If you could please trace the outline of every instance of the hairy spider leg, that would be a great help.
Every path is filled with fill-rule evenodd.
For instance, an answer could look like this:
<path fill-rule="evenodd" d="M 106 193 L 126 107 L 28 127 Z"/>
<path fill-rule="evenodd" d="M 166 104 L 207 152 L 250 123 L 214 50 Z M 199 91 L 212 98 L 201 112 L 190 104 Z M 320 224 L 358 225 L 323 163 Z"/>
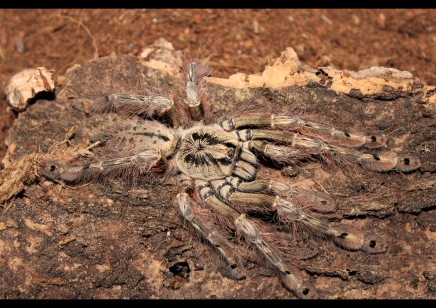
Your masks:
<path fill-rule="evenodd" d="M 39 166 L 39 171 L 47 178 L 55 180 L 63 180 L 67 182 L 83 182 L 96 181 L 103 178 L 110 177 L 119 177 L 127 179 L 137 177 L 142 175 L 161 174 L 166 168 L 167 163 L 165 158 L 159 150 L 148 150 L 135 155 L 99 161 L 94 163 L 77 166 L 67 166 L 61 165 L 54 161 L 48 160 L 42 161 Z"/>
<path fill-rule="evenodd" d="M 412 171 L 418 169 L 421 165 L 420 159 L 412 155 L 397 154 L 392 152 L 387 152 L 379 154 L 362 154 L 349 148 L 353 148 L 361 146 L 372 149 L 386 147 L 387 139 L 384 134 L 378 134 L 367 135 L 360 133 L 352 133 L 339 130 L 329 125 L 306 120 L 296 116 L 257 115 L 255 116 L 244 116 L 230 119 L 222 123 L 224 130 L 229 131 L 246 127 L 278 129 L 283 131 L 278 131 L 274 134 L 271 130 L 242 130 L 240 134 L 244 140 L 249 140 L 264 139 L 291 144 L 292 149 L 252 142 L 250 149 L 257 147 L 261 149 L 260 153 L 265 154 L 273 159 L 283 162 L 293 163 L 303 158 L 307 158 L 314 154 L 320 154 L 326 159 L 343 158 L 346 160 L 359 163 L 367 169 L 375 171 L 387 171 L 394 168 L 404 172 Z M 306 138 L 294 133 L 287 137 L 286 130 L 297 131 L 304 135 L 315 138 L 316 139 Z"/>
<path fill-rule="evenodd" d="M 244 182 L 238 177 L 234 176 L 226 177 L 226 181 L 239 191 L 247 193 L 267 192 L 271 192 L 284 198 L 289 199 L 298 204 L 302 207 L 320 213 L 330 213 L 335 211 L 337 207 L 335 201 L 327 194 L 303 184 L 289 184 L 269 179 L 260 179 L 249 182 Z"/>
<path fill-rule="evenodd" d="M 212 181 L 209 185 L 209 182 L 201 180 L 194 180 L 201 199 L 214 211 L 228 220 L 245 239 L 248 242 L 256 248 L 262 255 L 278 272 L 282 282 L 286 288 L 293 292 L 300 298 L 318 298 L 319 296 L 313 286 L 303 280 L 301 273 L 298 269 L 284 262 L 274 248 L 263 238 L 262 233 L 256 225 L 244 214 L 231 207 L 219 199 L 211 186 L 222 180 Z"/>
<path fill-rule="evenodd" d="M 264 115 L 244 116 L 230 119 L 222 123 L 223 128 L 228 131 L 247 127 L 276 129 L 297 131 L 305 135 L 313 137 L 332 144 L 348 147 L 357 147 L 364 146 L 370 148 L 380 148 L 386 146 L 387 140 L 385 134 L 375 134 L 366 136 L 365 134 L 361 133 L 346 132 L 335 128 L 329 125 L 303 119 L 297 116 L 281 116 L 270 114 L 272 115 Z"/>
<path fill-rule="evenodd" d="M 387 244 L 379 237 L 372 234 L 367 235 L 351 227 L 343 225 L 334 226 L 327 222 L 310 213 L 310 208 L 305 209 L 280 195 L 284 190 L 292 188 L 284 183 L 268 180 L 256 180 L 252 182 L 240 183 L 234 179 L 230 179 L 212 181 L 211 184 L 220 199 L 234 206 L 253 206 L 264 211 L 266 210 L 276 214 L 279 220 L 283 222 L 294 223 L 299 223 L 317 235 L 333 239 L 335 243 L 344 248 L 350 250 L 362 250 L 371 253 L 381 253 L 387 251 Z M 262 193 L 265 189 L 272 190 L 273 195 Z"/>
<path fill-rule="evenodd" d="M 204 115 L 204 110 L 202 106 L 201 99 L 203 94 L 205 83 L 204 77 L 210 74 L 210 69 L 203 64 L 196 62 L 188 62 L 184 68 L 185 72 L 185 102 L 188 107 L 191 118 L 195 121 L 199 121 L 203 119 Z"/>
<path fill-rule="evenodd" d="M 111 94 L 104 97 L 104 100 L 92 106 L 91 111 L 99 113 L 113 112 L 136 116 L 136 115 L 148 118 L 159 117 L 168 117 L 170 120 L 173 127 L 176 128 L 179 126 L 179 117 L 177 109 L 174 103 L 173 99 L 160 95 L 145 95 L 121 93 Z"/>
<path fill-rule="evenodd" d="M 339 160 L 358 163 L 367 169 L 374 171 L 388 171 L 395 168 L 401 171 L 406 172 L 415 170 L 419 168 L 421 164 L 419 159 L 411 155 L 398 155 L 393 152 L 385 152 L 377 154 L 372 154 L 362 153 L 354 148 L 350 148 L 329 144 L 319 140 L 302 135 L 298 133 L 290 133 L 281 131 L 254 129 L 245 129 L 239 131 L 239 135 L 242 141 L 249 141 L 248 146 L 250 150 L 254 150 L 279 162 L 283 162 L 294 163 L 298 159 L 309 158 L 313 155 L 320 155 L 326 162 Z M 290 146 L 283 146 L 269 143 L 265 140 L 271 140 L 276 143 L 285 144 Z"/>
<path fill-rule="evenodd" d="M 181 214 L 197 232 L 201 238 L 205 239 L 210 244 L 217 250 L 228 264 L 229 265 L 232 278 L 237 279 L 243 279 L 246 277 L 246 273 L 238 255 L 235 252 L 235 247 L 214 228 L 212 227 L 213 225 L 205 216 L 200 214 L 199 207 L 197 203 L 192 199 L 191 194 L 193 193 L 193 189 L 189 186 L 183 186 L 179 191 L 176 198 L 179 210 Z"/>

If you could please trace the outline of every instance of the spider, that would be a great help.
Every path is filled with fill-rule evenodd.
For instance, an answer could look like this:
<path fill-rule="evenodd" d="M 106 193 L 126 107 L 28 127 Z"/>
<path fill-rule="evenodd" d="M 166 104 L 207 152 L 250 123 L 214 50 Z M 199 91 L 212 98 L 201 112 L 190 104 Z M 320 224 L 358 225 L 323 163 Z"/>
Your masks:
<path fill-rule="evenodd" d="M 245 272 L 234 244 L 213 225 L 203 209 L 210 209 L 224 229 L 232 230 L 255 249 L 276 271 L 283 285 L 300 298 L 318 298 L 319 294 L 311 284 L 303 279 L 300 270 L 287 262 L 262 229 L 262 222 L 253 218 L 253 213 L 272 215 L 275 220 L 297 230 L 303 229 L 317 236 L 329 239 L 342 248 L 349 250 L 360 250 L 370 253 L 383 253 L 388 249 L 383 239 L 374 234 L 368 234 L 348 226 L 330 223 L 322 218 L 325 214 L 335 212 L 336 203 L 328 194 L 302 184 L 293 184 L 258 177 L 259 166 L 267 159 L 281 167 L 316 158 L 329 162 L 357 164 L 370 171 L 388 171 L 394 169 L 405 173 L 418 169 L 421 164 L 417 157 L 389 152 L 365 154 L 362 148 L 377 149 L 387 146 L 387 137 L 382 134 L 369 135 L 337 129 L 333 126 L 294 115 L 248 113 L 227 119 L 215 124 L 205 124 L 203 120 L 205 111 L 203 97 L 205 77 L 210 75 L 210 70 L 204 63 L 192 61 L 184 66 L 183 100 L 177 101 L 165 95 L 154 94 L 146 95 L 123 93 L 110 94 L 91 105 L 91 111 L 100 113 L 113 112 L 140 118 L 127 121 L 110 132 L 93 136 L 94 146 L 102 145 L 108 152 L 108 158 L 81 165 L 66 165 L 50 160 L 40 160 L 39 171 L 47 178 L 72 183 L 89 182 L 108 177 L 119 177 L 133 179 L 148 176 L 154 179 L 178 176 L 180 189 L 174 201 L 181 215 L 203 239 L 218 251 L 227 264 L 233 278 L 240 279 L 245 278 Z"/>

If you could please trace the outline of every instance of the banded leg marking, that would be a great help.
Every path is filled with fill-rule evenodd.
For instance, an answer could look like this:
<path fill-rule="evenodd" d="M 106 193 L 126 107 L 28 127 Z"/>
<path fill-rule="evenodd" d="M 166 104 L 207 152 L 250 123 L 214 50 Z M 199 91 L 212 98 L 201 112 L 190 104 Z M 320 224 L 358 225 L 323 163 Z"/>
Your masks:
<path fill-rule="evenodd" d="M 362 250 L 371 253 L 381 253 L 386 251 L 387 247 L 384 241 L 378 236 L 371 234 L 364 234 L 357 230 L 351 227 L 343 225 L 334 226 L 305 211 L 302 207 L 294 203 L 293 200 L 288 200 L 278 195 L 277 196 L 258 193 L 251 193 L 236 191 L 233 188 L 227 181 L 221 180 L 211 181 L 212 187 L 219 196 L 225 201 L 238 206 L 256 206 L 260 211 L 265 210 L 276 213 L 279 219 L 290 224 L 299 223 L 306 227 L 310 231 L 319 236 L 332 238 L 336 244 L 346 249 L 353 250 Z M 242 184 L 250 190 L 265 189 L 270 189 L 275 186 L 283 190 L 287 185 L 283 183 L 266 180 L 257 180 L 253 182 L 253 187 L 250 187 L 250 183 L 240 183 L 239 188 Z M 303 196 L 309 198 L 309 194 Z M 334 200 L 328 200 L 334 204 Z M 327 208 L 326 212 L 331 209 Z M 210 186 L 206 189 L 210 190 Z M 319 201 L 315 199 L 313 202 Z"/>
<path fill-rule="evenodd" d="M 279 162 L 286 163 L 294 163 L 301 159 L 309 158 L 313 155 L 321 155 L 327 161 L 336 159 L 340 159 L 361 164 L 364 168 L 375 171 L 388 171 L 395 168 L 403 172 L 412 171 L 418 169 L 421 165 L 420 159 L 412 155 L 397 154 L 393 152 L 385 152 L 378 154 L 361 153 L 353 148 L 349 148 L 327 144 L 318 140 L 303 136 L 297 133 L 289 134 L 279 131 L 270 132 L 266 130 L 252 130 L 250 134 L 246 133 L 241 135 L 251 136 L 248 147 Z M 290 144 L 290 146 L 274 145 L 262 140 L 267 139 Z"/>
<path fill-rule="evenodd" d="M 262 237 L 261 231 L 243 214 L 240 213 L 217 198 L 217 196 L 213 193 L 212 188 L 207 185 L 206 181 L 196 180 L 196 184 L 199 190 L 200 195 L 206 204 L 216 212 L 229 220 L 244 237 L 247 241 L 256 247 L 270 264 L 274 266 L 279 271 L 281 280 L 286 287 L 287 288 L 295 293 L 299 298 L 317 298 L 319 297 L 315 289 L 309 284 L 303 281 L 300 271 L 294 267 L 286 265 L 277 253 Z"/>
<path fill-rule="evenodd" d="M 53 161 L 48 160 L 40 163 L 39 169 L 42 174 L 48 178 L 52 179 L 63 180 L 69 182 L 74 182 L 84 180 L 91 180 L 106 176 L 121 176 L 142 175 L 150 173 L 159 173 L 165 170 L 166 164 L 166 158 L 162 155 L 160 151 L 151 150 L 140 153 L 136 155 L 100 161 L 95 163 L 73 167 L 63 166 Z"/>
<path fill-rule="evenodd" d="M 362 133 L 355 133 L 343 131 L 335 128 L 329 125 L 302 119 L 296 116 L 259 115 L 261 116 L 247 116 L 237 117 L 223 122 L 222 125 L 225 130 L 229 131 L 246 127 L 260 128 L 264 127 L 273 129 L 277 128 L 289 130 L 298 131 L 305 135 L 313 137 L 324 141 L 330 143 L 342 146 L 351 147 L 357 147 L 364 146 L 370 148 L 378 148 L 386 146 L 386 138 L 384 134 L 376 134 L 367 136 Z"/>
<path fill-rule="evenodd" d="M 251 182 L 243 182 L 235 177 L 229 177 L 225 179 L 241 192 L 260 192 L 271 191 L 282 197 L 288 197 L 300 205 L 298 206 L 322 213 L 329 213 L 336 210 L 336 202 L 328 195 L 315 189 L 298 184 L 294 184 L 292 185 L 277 181 L 271 180 L 255 180 Z"/>
<path fill-rule="evenodd" d="M 202 93 L 205 81 L 203 77 L 211 75 L 209 69 L 205 66 L 197 62 L 189 62 L 186 66 L 185 78 L 186 82 L 185 86 L 186 104 L 188 105 L 191 116 L 194 121 L 200 121 L 204 116 L 204 112 L 202 107 L 201 102 Z"/>
<path fill-rule="evenodd" d="M 303 224 L 316 233 L 332 238 L 337 245 L 349 250 L 361 250 L 370 253 L 384 253 L 387 249 L 387 245 L 380 237 L 374 234 L 364 234 L 352 227 L 344 225 L 340 225 L 334 226 L 314 216 L 304 212 L 301 208 L 290 202 L 278 196 L 277 196 L 272 207 L 277 209 L 278 216 L 282 216 L 285 218 L 290 217 L 292 221 L 298 222 Z"/>
<path fill-rule="evenodd" d="M 207 240 L 212 246 L 216 248 L 230 266 L 232 275 L 234 279 L 242 279 L 246 277 L 245 270 L 238 257 L 234 252 L 235 250 L 229 242 L 216 231 L 208 226 L 212 225 L 194 210 L 197 206 L 190 196 L 191 191 L 191 187 L 185 186 L 180 189 L 176 198 L 179 209 L 183 217 L 188 221 L 201 237 Z"/>

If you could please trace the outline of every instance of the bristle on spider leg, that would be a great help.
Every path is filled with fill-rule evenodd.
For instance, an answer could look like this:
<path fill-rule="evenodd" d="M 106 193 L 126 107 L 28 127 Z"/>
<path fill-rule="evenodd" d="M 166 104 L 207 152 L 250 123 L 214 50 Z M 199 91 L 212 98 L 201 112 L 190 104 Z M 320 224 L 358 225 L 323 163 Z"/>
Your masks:
<path fill-rule="evenodd" d="M 104 113 L 111 112 L 122 113 L 128 115 L 138 115 L 147 118 L 151 118 L 157 116 L 168 116 L 172 122 L 173 126 L 177 127 L 178 123 L 176 113 L 176 108 L 172 99 L 163 95 L 156 95 L 152 94 L 148 95 L 132 94 L 119 93 L 117 94 L 110 94 L 106 96 L 104 100 L 100 100 L 99 102 L 92 105 L 91 111 L 97 113 Z"/>
<path fill-rule="evenodd" d="M 307 213 L 299 206 L 291 202 L 280 197 L 276 197 L 273 207 L 277 210 L 277 216 L 280 221 L 287 223 L 297 224 L 301 225 L 302 230 L 307 230 L 307 233 L 311 233 L 318 236 L 325 236 L 327 231 L 329 227 L 328 223 L 316 217 L 312 214 Z"/>
<path fill-rule="evenodd" d="M 288 146 L 284 146 L 276 145 L 269 143 L 265 141 L 255 140 L 250 140 L 248 146 L 251 150 L 255 152 L 270 158 L 278 163 L 287 165 L 288 164 L 295 164 L 304 159 L 310 159 L 312 154 L 304 149 L 301 149 Z"/>
<path fill-rule="evenodd" d="M 203 82 L 204 82 L 204 77 L 208 77 L 211 75 L 211 71 L 210 67 L 206 64 L 207 60 L 207 59 L 198 59 L 194 60 L 187 61 L 184 67 L 185 73 L 185 80 L 193 82 L 199 84 Z"/>
<path fill-rule="evenodd" d="M 289 184 L 273 180 L 262 179 L 249 182 L 242 182 L 238 177 L 229 177 L 225 180 L 235 188 L 243 192 L 266 192 L 270 191 L 284 198 L 288 198 L 296 202 L 300 207 L 321 213 L 329 213 L 336 210 L 336 203 L 328 194 L 321 192 L 303 183 L 293 184 Z"/>
<path fill-rule="evenodd" d="M 358 163 L 364 168 L 369 170 L 382 172 L 391 170 L 395 168 L 403 172 L 409 172 L 418 169 L 421 165 L 420 159 L 412 155 L 397 154 L 394 152 L 388 151 L 384 151 L 380 153 L 361 153 L 355 149 L 332 145 L 325 146 L 324 152 L 321 155 L 322 159 L 327 163 L 331 163 L 343 165 L 349 165 L 352 163 Z"/>
<path fill-rule="evenodd" d="M 400 171 L 405 172 L 416 170 L 421 166 L 421 162 L 417 157 L 410 155 L 402 155 L 387 151 L 375 154 L 366 153 L 362 153 L 355 149 L 343 146 L 324 143 L 313 139 L 296 134 L 288 140 L 292 146 L 280 146 L 269 144 L 268 142 L 259 140 L 250 140 L 248 147 L 252 150 L 267 156 L 280 163 L 290 164 L 302 159 L 309 158 L 314 155 L 320 155 L 323 160 L 329 164 L 334 164 L 342 166 L 351 165 L 354 163 L 358 163 L 363 167 L 369 170 L 376 171 L 388 171 L 396 168 Z M 265 132 L 258 130 L 253 130 L 253 134 L 263 135 Z M 285 137 L 279 133 L 275 133 L 275 137 L 280 138 Z"/>
<path fill-rule="evenodd" d="M 336 211 L 337 207 L 336 203 L 333 198 L 332 198 L 327 194 L 309 187 L 305 187 L 297 184 L 294 188 L 294 192 L 291 198 L 294 200 L 304 208 L 308 208 L 313 211 L 324 214 L 331 213 Z"/>
<path fill-rule="evenodd" d="M 204 110 L 201 103 L 204 89 L 205 83 L 204 77 L 209 75 L 210 71 L 207 67 L 202 64 L 198 62 L 188 62 L 185 67 L 185 100 L 188 107 L 191 118 L 195 121 L 200 121 L 204 116 Z"/>
<path fill-rule="evenodd" d="M 326 142 L 337 145 L 341 146 L 350 147 L 359 147 L 363 145 L 366 140 L 366 136 L 362 133 L 356 132 L 358 133 L 349 132 L 340 130 L 326 124 L 318 123 L 311 121 L 305 121 L 305 123 L 300 130 L 301 133 Z"/>
<path fill-rule="evenodd" d="M 300 298 L 304 299 L 309 298 L 319 298 L 319 295 L 313 287 L 302 279 L 302 276 L 300 271 L 294 267 L 290 266 L 284 262 L 277 252 L 263 239 L 262 234 L 258 228 L 243 215 L 241 215 L 234 220 L 238 231 L 242 233 L 245 239 L 251 243 L 261 252 L 263 256 L 279 273 L 280 278 L 284 286 Z"/>
<path fill-rule="evenodd" d="M 94 163 L 90 163 L 76 166 L 63 166 L 51 160 L 40 162 L 39 171 L 45 176 L 50 179 L 56 179 L 74 183 L 93 182 L 106 177 L 118 178 L 122 178 L 128 181 L 133 181 L 143 175 L 150 175 L 155 176 L 165 170 L 166 164 L 166 158 L 158 151 L 144 151 L 136 155 L 125 157 L 105 160 Z"/>
<path fill-rule="evenodd" d="M 292 269 L 286 264 L 275 250 L 262 238 L 262 233 L 251 220 L 246 217 L 246 215 L 239 212 L 222 201 L 217 197 L 207 182 L 196 179 L 196 183 L 200 196 L 210 208 L 218 214 L 223 216 L 233 223 L 236 228 L 237 232 L 241 234 L 245 239 L 248 242 L 256 248 L 263 256 L 285 279 L 284 284 L 289 290 L 294 292 L 297 296 L 305 298 L 316 298 L 319 296 L 313 288 L 308 288 L 306 283 L 305 283 L 294 274 Z M 267 195 L 263 195 L 264 199 L 260 202 L 256 202 L 256 198 L 250 198 L 253 202 L 261 204 L 261 203 L 272 204 L 274 197 L 271 200 Z M 246 199 L 248 194 L 244 193 L 240 193 L 239 199 Z M 238 194 L 235 191 L 232 196 Z M 217 181 L 215 184 L 220 185 Z M 258 196 L 262 196 L 260 193 Z"/>
<path fill-rule="evenodd" d="M 369 253 L 384 253 L 387 249 L 387 245 L 381 238 L 375 235 L 367 235 L 351 226 L 343 225 L 334 226 L 327 222 L 320 219 L 312 214 L 306 213 L 298 206 L 290 202 L 279 197 L 277 197 L 274 205 L 277 210 L 277 215 L 282 221 L 294 223 L 298 222 L 305 226 L 309 232 L 311 232 L 315 235 L 323 237 L 330 237 L 339 246 L 345 249 L 354 251 L 359 250 L 365 251 Z"/>
<path fill-rule="evenodd" d="M 201 213 L 189 195 L 190 188 L 182 187 L 179 191 L 179 193 L 176 198 L 179 209 L 182 215 L 198 233 L 200 237 L 204 239 L 215 248 L 229 265 L 231 278 L 239 280 L 246 277 L 245 269 L 238 255 L 234 253 L 234 249 L 230 243 L 216 230 L 213 229 L 214 224 L 206 216 L 201 214 Z"/>

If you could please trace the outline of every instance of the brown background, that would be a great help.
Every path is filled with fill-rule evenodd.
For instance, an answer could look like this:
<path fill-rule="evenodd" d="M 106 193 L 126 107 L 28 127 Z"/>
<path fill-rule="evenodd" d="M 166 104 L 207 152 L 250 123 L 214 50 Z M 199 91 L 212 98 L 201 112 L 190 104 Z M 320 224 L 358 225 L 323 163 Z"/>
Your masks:
<path fill-rule="evenodd" d="M 82 64 L 96 56 L 106 56 L 112 52 L 137 54 L 145 47 L 162 37 L 173 43 L 175 48 L 196 54 L 199 46 L 205 46 L 206 51 L 215 53 L 211 63 L 214 77 L 227 77 L 237 72 L 252 73 L 261 72 L 269 59 L 278 57 L 286 47 L 293 47 L 304 64 L 314 67 L 331 65 L 339 69 L 358 70 L 376 66 L 385 66 L 409 71 L 429 84 L 436 85 L 436 27 L 432 21 L 436 20 L 436 10 L 420 9 L 379 10 L 321 9 L 236 9 L 219 10 L 209 9 L 182 10 L 128 9 L 104 10 L 72 10 L 68 9 L 52 10 L 0 10 L 0 93 L 8 78 L 26 67 L 43 66 L 62 74 L 75 63 Z M 13 114 L 5 114 L 6 102 L 2 99 L 0 103 L 0 158 L 5 154 L 4 137 L 12 122 Z"/>
<path fill-rule="evenodd" d="M 6 79 L 26 67 L 42 66 L 54 70 L 61 75 L 75 63 L 82 64 L 93 58 L 106 56 L 112 52 L 138 54 L 147 46 L 162 37 L 173 43 L 175 48 L 195 56 L 199 49 L 214 53 L 210 63 L 213 68 L 212 76 L 227 78 L 237 72 L 252 73 L 261 72 L 270 58 L 277 58 L 286 47 L 293 47 L 304 64 L 314 68 L 331 65 L 339 69 L 358 70 L 380 65 L 409 71 L 429 84 L 436 85 L 436 76 L 434 71 L 436 31 L 431 22 L 436 16 L 436 10 L 262 10 L 0 10 L 0 89 L 2 93 Z M 414 289 L 419 286 L 421 292 L 391 292 L 388 280 L 380 289 L 384 298 L 414 298 L 422 295 L 425 281 L 426 291 L 434 294 L 436 279 L 429 274 L 413 274 L 415 278 L 402 278 L 396 281 L 396 288 L 402 289 L 404 285 Z M 245 293 L 241 283 L 225 282 L 242 289 L 235 291 L 240 298 L 257 296 L 262 297 L 293 297 L 280 286 L 276 277 L 270 278 L 276 285 L 273 295 L 265 293 L 266 287 L 259 293 L 257 279 L 272 276 L 261 271 L 258 277 L 247 279 L 250 292 Z M 0 112 L 1 142 L 17 114 L 6 113 L 6 100 L 0 100 Z M 372 227 L 391 233 L 396 230 L 388 226 L 393 221 L 402 228 L 409 228 L 398 217 L 413 220 L 413 214 L 400 215 Z M 366 284 L 354 298 L 369 296 L 364 291 L 367 285 L 378 284 L 378 273 L 359 273 L 359 279 Z M 172 293 L 159 293 L 159 297 L 201 297 L 196 293 L 188 293 L 182 288 Z M 401 250 L 407 251 L 412 249 L 402 242 L 389 249 L 390 256 L 397 256 Z M 57 293 L 57 288 L 49 289 L 47 297 L 57 296 L 77 298 L 79 293 Z M 392 258 L 400 273 L 405 262 L 399 257 Z M 168 210 L 165 219 L 178 222 L 175 211 Z M 414 239 L 405 238 L 411 245 L 426 237 L 417 233 Z M 129 261 L 125 253 L 120 251 L 118 256 L 121 263 Z M 433 249 L 423 244 L 422 248 L 431 259 Z M 24 297 L 39 293 L 36 287 L 27 293 L 23 292 Z M 112 237 L 101 230 L 106 243 L 111 243 Z M 349 282 L 335 277 L 338 282 L 346 289 Z M 0 143 L 0 156 L 4 155 L 6 148 L 4 143 Z M 427 262 L 420 258 L 420 273 Z M 112 289 L 108 289 L 108 297 L 116 297 L 118 293 L 112 293 Z M 327 284 L 331 284 L 330 273 L 325 272 Z M 48 208 L 55 216 L 58 205 Z M 8 297 L 20 297 L 19 293 L 8 293 Z M 145 291 L 141 291 L 139 297 L 151 296 Z M 76 204 L 66 204 L 64 208 L 74 208 Z M 57 284 L 41 280 L 41 285 Z M 31 206 L 35 213 L 41 209 L 36 206 Z M 110 286 L 115 282 L 109 281 L 101 284 Z M 163 276 L 157 268 L 155 276 Z M 207 258 L 206 254 L 200 254 L 199 259 Z M 224 294 L 218 297 L 229 296 L 223 287 Z M 372 177 L 383 179 L 390 175 Z M 102 220 L 103 227 L 107 221 L 105 216 Z M 35 189 L 25 192 L 30 196 Z M 16 292 L 10 283 L 10 292 Z M 324 285 L 324 289 L 330 289 L 331 285 Z M 20 212 L 24 205 L 15 209 Z M 356 255 L 350 254 L 350 259 L 354 259 Z M 394 178 L 399 181 L 403 178 L 398 176 Z M 79 246 L 71 245 L 70 250 Z M 159 250 L 158 244 L 152 249 Z M 154 242 L 158 243 L 158 238 L 154 237 Z M 427 280 L 435 283 L 427 285 Z M 117 275 L 122 276 L 123 269 Z"/>

